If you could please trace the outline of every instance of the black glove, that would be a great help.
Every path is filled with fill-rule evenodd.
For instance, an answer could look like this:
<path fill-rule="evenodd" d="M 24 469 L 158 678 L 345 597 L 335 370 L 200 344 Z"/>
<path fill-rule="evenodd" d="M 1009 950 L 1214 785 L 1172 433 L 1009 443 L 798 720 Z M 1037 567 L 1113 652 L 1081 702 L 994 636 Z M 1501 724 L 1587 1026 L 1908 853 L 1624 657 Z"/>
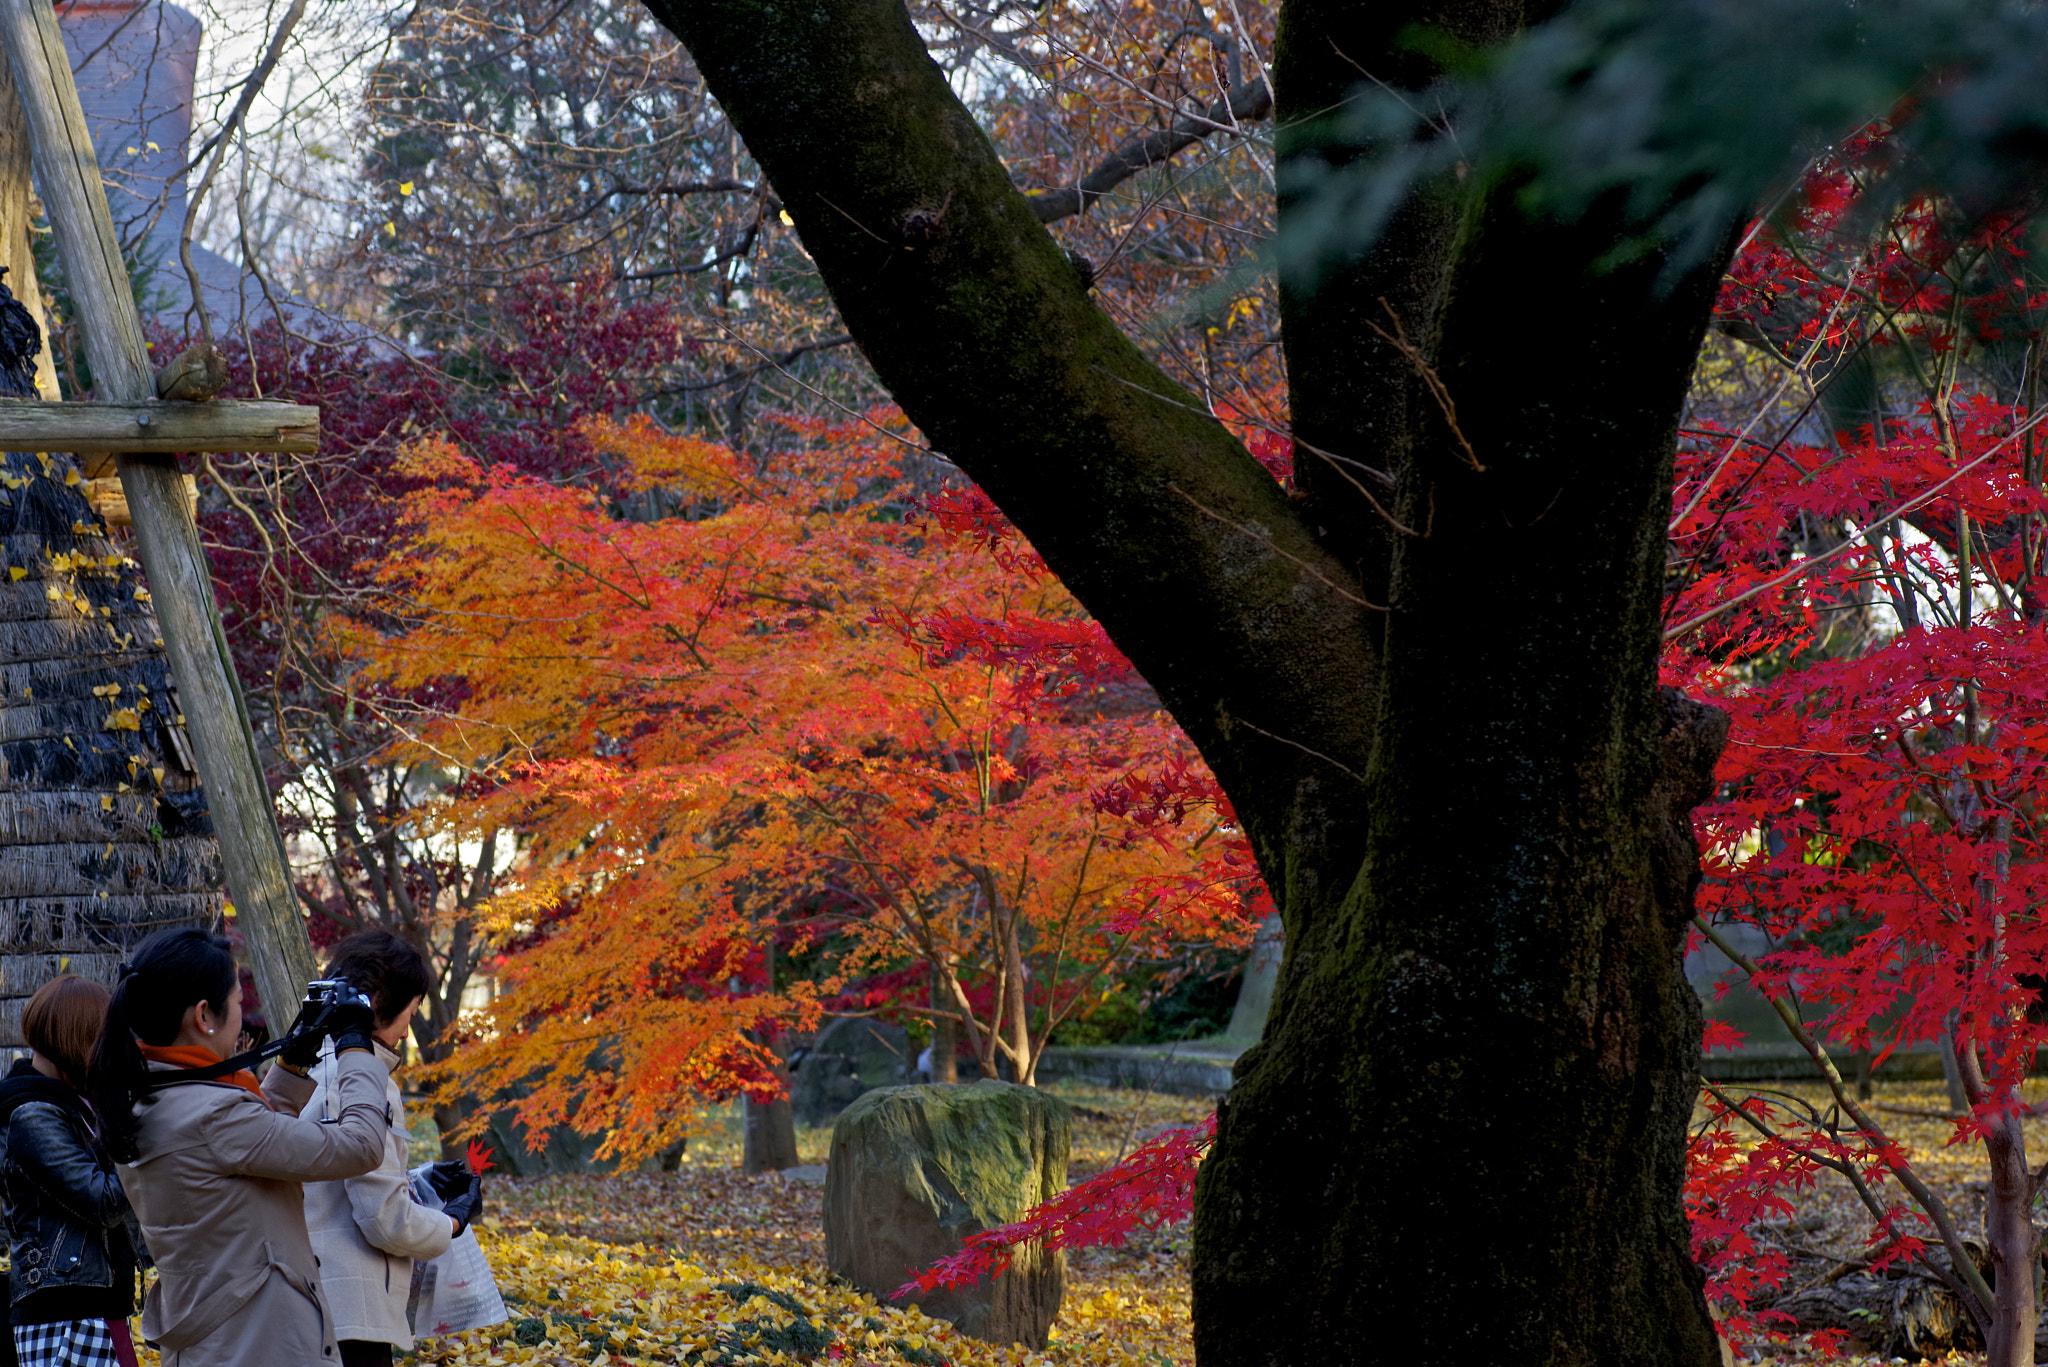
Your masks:
<path fill-rule="evenodd" d="M 483 1205 L 482 1180 L 481 1175 L 472 1175 L 467 1191 L 444 1204 L 443 1211 L 455 1220 L 454 1234 L 458 1237 L 479 1217 Z"/>
<path fill-rule="evenodd" d="M 337 1004 L 329 1011 L 323 1024 L 327 1034 L 333 1039 L 337 1055 L 353 1049 L 369 1051 L 374 1047 L 373 1033 L 376 1023 L 374 1009 L 367 999 L 360 997 L 356 1000 Z"/>
<path fill-rule="evenodd" d="M 455 1198 L 469 1189 L 473 1175 L 466 1164 L 458 1159 L 433 1163 L 428 1169 L 427 1180 L 436 1197 L 445 1202 Z"/>
<path fill-rule="evenodd" d="M 300 1031 L 290 1036 L 278 1056 L 280 1062 L 296 1071 L 303 1072 L 311 1068 L 318 1060 L 321 1043 L 325 1036 L 321 1030 L 311 1029 Z"/>

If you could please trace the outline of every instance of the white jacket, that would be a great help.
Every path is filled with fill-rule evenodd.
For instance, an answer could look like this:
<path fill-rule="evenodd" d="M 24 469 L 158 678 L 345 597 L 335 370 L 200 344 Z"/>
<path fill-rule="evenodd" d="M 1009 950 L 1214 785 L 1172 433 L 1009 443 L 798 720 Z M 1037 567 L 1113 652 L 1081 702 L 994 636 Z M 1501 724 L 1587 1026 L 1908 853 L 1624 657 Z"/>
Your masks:
<path fill-rule="evenodd" d="M 386 1088 L 388 1121 L 383 1162 L 365 1175 L 337 1181 L 309 1182 L 304 1186 L 307 1227 L 319 1262 L 319 1279 L 334 1318 L 335 1339 L 389 1343 L 402 1350 L 414 1346 L 407 1314 L 414 1260 L 437 1257 L 450 1246 L 453 1227 L 449 1215 L 416 1203 L 410 1195 L 408 1175 L 408 1132 L 397 1082 L 389 1081 Z M 335 1091 L 336 1065 L 330 1041 L 310 1075 L 318 1085 L 302 1115 L 323 1120 Z M 378 1055 L 395 1066 L 397 1056 L 378 1044 Z"/>

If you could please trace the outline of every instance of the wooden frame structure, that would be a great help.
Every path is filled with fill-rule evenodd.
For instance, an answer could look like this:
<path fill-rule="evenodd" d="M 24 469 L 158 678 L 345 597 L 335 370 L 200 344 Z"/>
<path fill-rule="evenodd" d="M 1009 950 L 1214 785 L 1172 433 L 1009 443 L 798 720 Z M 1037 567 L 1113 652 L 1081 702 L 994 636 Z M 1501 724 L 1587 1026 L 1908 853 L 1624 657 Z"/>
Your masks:
<path fill-rule="evenodd" d="M 318 449 L 318 409 L 281 402 L 162 401 L 67 55 L 50 0 L 0 0 L 0 41 L 26 123 L 34 175 L 49 216 L 100 402 L 0 402 L 0 449 L 113 454 L 220 850 L 225 877 L 263 1001 L 280 1025 L 316 969 L 244 699 L 233 667 L 176 452 L 264 451 L 309 454 Z"/>

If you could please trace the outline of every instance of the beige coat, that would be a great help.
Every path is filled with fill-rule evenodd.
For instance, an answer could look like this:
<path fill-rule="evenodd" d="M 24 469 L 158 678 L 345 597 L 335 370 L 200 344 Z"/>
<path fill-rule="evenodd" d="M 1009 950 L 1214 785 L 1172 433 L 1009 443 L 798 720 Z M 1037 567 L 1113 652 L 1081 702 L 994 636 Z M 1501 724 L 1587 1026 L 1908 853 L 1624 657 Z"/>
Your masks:
<path fill-rule="evenodd" d="M 412 1200 L 408 1176 L 408 1132 L 398 1085 L 390 1080 L 386 1086 L 388 1125 L 382 1163 L 372 1171 L 346 1180 L 309 1183 L 305 1188 L 306 1223 L 320 1264 L 320 1279 L 338 1339 L 388 1343 L 405 1350 L 413 1345 L 407 1312 L 414 1260 L 434 1258 L 448 1249 L 454 1227 L 449 1216 Z M 335 1058 L 329 1051 L 312 1072 L 318 1087 L 304 1114 L 325 1119 L 334 1113 L 337 1099 Z M 389 1062 L 397 1060 L 379 1044 L 379 1052 Z"/>
<path fill-rule="evenodd" d="M 139 1159 L 121 1167 L 122 1180 L 160 1275 L 144 1302 L 141 1324 L 146 1339 L 161 1346 L 164 1367 L 310 1367 L 340 1362 L 333 1323 L 319 1286 L 317 1265 L 307 1233 L 300 1182 L 350 1177 L 374 1168 L 385 1152 L 387 1067 L 371 1053 L 353 1050 L 339 1062 L 335 1123 L 298 1118 L 315 1085 L 275 1066 L 263 1085 L 269 1106 L 240 1086 L 224 1083 L 185 1084 L 165 1089 L 139 1107 Z"/>

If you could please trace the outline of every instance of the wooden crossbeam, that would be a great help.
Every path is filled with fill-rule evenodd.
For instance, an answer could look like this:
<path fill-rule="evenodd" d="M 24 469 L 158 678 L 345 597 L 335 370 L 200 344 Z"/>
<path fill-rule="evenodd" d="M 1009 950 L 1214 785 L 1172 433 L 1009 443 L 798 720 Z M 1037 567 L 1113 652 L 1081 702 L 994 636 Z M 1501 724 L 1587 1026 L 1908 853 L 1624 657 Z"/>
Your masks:
<path fill-rule="evenodd" d="M 62 403 L 0 399 L 0 451 L 61 451 L 85 454 L 114 453 L 251 452 L 314 454 L 319 448 L 319 408 L 281 402 L 218 400 L 202 403 L 170 401 Z"/>
<path fill-rule="evenodd" d="M 177 682 L 229 888 L 263 1001 L 274 1018 L 282 1021 L 315 971 L 315 960 L 214 597 L 208 569 L 175 457 L 134 444 L 115 457 L 171 670 Z M 50 222 L 99 398 L 119 403 L 154 403 L 156 380 L 67 55 L 49 0 L 0 0 L 0 38 L 27 124 L 33 169 Z M 50 442 L 47 449 L 78 449 L 69 439 Z"/>

